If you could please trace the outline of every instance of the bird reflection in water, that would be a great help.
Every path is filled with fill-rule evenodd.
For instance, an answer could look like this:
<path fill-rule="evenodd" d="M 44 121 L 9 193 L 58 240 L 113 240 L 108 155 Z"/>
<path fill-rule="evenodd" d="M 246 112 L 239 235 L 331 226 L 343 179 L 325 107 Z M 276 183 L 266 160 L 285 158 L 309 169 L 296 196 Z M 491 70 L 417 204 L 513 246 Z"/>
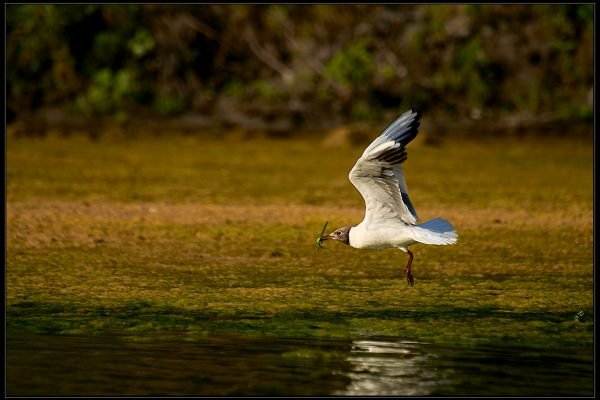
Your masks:
<path fill-rule="evenodd" d="M 418 396 L 431 394 L 435 388 L 445 381 L 441 375 L 433 366 L 432 360 L 438 356 L 426 352 L 418 343 L 406 341 L 397 342 L 366 340 L 354 341 L 347 360 L 351 365 L 350 369 L 341 373 L 352 380 L 345 390 L 334 393 L 338 395 L 373 395 L 378 396 L 395 395 Z"/>

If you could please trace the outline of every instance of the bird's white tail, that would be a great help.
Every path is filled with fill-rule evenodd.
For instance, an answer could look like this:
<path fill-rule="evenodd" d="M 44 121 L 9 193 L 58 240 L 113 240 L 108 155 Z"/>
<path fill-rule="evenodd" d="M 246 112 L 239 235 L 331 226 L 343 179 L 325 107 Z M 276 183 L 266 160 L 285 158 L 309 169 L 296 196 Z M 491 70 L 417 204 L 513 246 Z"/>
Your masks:
<path fill-rule="evenodd" d="M 449 222 L 442 218 L 438 217 L 413 227 L 412 234 L 413 239 L 421 243 L 439 245 L 447 245 L 456 243 L 458 239 L 458 236 L 453 226 Z"/>

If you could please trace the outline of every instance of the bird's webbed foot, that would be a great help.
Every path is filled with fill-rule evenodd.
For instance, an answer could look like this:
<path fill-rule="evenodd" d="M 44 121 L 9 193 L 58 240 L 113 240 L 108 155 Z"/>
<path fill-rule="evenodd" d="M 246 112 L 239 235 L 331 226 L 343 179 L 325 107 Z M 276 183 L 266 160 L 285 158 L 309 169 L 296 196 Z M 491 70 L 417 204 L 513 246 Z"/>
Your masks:
<path fill-rule="evenodd" d="M 411 274 L 410 270 L 406 270 L 408 271 L 405 271 L 405 275 L 409 286 L 414 286 L 414 279 L 412 273 Z"/>
<path fill-rule="evenodd" d="M 414 286 L 414 279 L 411 272 L 411 267 L 413 259 L 413 253 L 409 250 L 407 250 L 408 256 L 409 254 L 409 259 L 405 268 L 405 276 L 410 287 Z"/>

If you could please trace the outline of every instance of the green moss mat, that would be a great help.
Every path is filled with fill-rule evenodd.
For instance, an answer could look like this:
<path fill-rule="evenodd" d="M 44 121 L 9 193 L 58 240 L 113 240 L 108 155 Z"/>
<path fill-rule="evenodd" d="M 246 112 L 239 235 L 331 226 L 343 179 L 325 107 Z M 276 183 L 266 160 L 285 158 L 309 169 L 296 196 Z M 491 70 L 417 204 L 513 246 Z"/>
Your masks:
<path fill-rule="evenodd" d="M 361 222 L 363 211 L 362 199 L 346 177 L 362 148 L 345 147 L 331 148 L 304 141 L 206 141 L 188 136 L 142 141 L 88 141 L 80 138 L 10 139 L 7 146 L 7 326 L 10 331 L 92 334 L 115 331 L 139 334 L 168 331 L 184 332 L 191 338 L 213 332 L 243 332 L 260 335 L 353 337 L 383 335 L 432 342 L 511 344 L 559 348 L 592 346 L 593 334 L 592 145 L 583 141 L 524 139 L 447 142 L 433 148 L 418 140 L 409 146 L 409 159 L 405 167 L 410 194 L 422 221 L 441 215 L 457 226 L 459 244 L 445 247 L 414 245 L 416 287 L 409 288 L 401 273 L 407 255 L 397 250 L 356 250 L 337 243 L 325 243 L 329 250 L 317 252 L 313 243 L 326 219 L 330 228 Z"/>

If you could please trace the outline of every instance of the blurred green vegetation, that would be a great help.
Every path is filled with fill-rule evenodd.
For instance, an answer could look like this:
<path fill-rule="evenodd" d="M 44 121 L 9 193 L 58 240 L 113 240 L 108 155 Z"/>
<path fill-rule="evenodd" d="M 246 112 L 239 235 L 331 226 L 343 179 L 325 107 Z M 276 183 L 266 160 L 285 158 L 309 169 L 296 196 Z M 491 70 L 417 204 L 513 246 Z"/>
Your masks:
<path fill-rule="evenodd" d="M 387 111 L 392 114 L 411 107 L 443 113 L 453 118 L 492 119 L 508 116 L 569 121 L 592 120 L 593 60 L 593 4 L 516 5 L 108 5 L 9 4 L 6 8 L 7 104 L 10 121 L 26 113 L 46 107 L 64 107 L 76 115 L 113 117 L 122 121 L 145 110 L 169 117 L 189 112 L 216 116 L 233 112 L 272 121 L 276 117 L 292 116 L 293 126 L 317 124 L 336 118 L 358 120 L 377 120 Z"/>

